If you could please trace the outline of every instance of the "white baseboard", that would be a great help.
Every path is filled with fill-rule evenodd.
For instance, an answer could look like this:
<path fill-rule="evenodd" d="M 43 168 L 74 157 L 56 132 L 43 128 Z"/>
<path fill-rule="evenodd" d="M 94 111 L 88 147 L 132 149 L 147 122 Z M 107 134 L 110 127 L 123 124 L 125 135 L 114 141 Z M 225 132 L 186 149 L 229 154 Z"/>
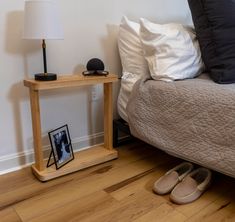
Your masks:
<path fill-rule="evenodd" d="M 34 162 L 34 152 L 33 150 L 30 150 L 21 152 L 15 154 L 7 155 L 0 157 L 0 175 L 19 170 L 30 165 Z M 76 138 L 72 140 L 72 144 L 74 152 L 77 152 L 88 148 L 91 146 L 97 145 L 103 143 L 103 131 L 102 133 L 98 133 L 84 137 Z M 43 147 L 43 153 L 46 160 L 49 156 L 51 150 L 50 145 Z"/>

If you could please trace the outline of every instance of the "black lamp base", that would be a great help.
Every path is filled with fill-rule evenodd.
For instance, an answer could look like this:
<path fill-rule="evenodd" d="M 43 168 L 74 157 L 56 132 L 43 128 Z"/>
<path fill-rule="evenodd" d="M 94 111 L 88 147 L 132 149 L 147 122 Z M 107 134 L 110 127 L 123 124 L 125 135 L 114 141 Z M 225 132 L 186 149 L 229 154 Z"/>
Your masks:
<path fill-rule="evenodd" d="M 45 73 L 47 74 L 43 73 L 38 73 L 40 74 L 35 74 L 35 80 L 40 81 L 52 81 L 57 80 L 57 75 L 52 73 Z"/>

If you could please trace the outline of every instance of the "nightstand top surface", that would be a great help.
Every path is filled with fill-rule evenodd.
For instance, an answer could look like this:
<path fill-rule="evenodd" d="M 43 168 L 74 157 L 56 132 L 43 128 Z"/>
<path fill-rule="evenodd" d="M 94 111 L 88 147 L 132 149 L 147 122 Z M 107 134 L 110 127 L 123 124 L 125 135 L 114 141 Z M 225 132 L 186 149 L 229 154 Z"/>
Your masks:
<path fill-rule="evenodd" d="M 31 88 L 33 90 L 46 90 L 59 88 L 70 87 L 80 86 L 98 84 L 115 82 L 118 81 L 118 77 L 114 74 L 110 74 L 106 76 L 84 76 L 81 74 L 76 74 L 72 75 L 58 75 L 58 79 L 54 81 L 37 81 L 33 79 L 25 79 L 24 82 L 24 86 Z"/>

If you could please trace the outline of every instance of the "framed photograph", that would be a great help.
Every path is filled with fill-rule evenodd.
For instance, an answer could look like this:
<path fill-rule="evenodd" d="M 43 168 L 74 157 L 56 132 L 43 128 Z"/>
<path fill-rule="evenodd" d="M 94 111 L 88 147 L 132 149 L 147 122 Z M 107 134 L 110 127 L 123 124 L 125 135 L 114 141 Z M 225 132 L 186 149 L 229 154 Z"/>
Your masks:
<path fill-rule="evenodd" d="M 67 124 L 59 128 L 49 132 L 50 133 L 48 133 L 52 149 L 47 165 L 47 167 L 52 166 L 50 165 L 54 164 L 56 165 L 56 169 L 58 169 L 60 168 L 75 158 L 74 157 L 71 141 L 71 140 Z M 52 156 L 54 157 L 54 161 L 51 161 Z"/>

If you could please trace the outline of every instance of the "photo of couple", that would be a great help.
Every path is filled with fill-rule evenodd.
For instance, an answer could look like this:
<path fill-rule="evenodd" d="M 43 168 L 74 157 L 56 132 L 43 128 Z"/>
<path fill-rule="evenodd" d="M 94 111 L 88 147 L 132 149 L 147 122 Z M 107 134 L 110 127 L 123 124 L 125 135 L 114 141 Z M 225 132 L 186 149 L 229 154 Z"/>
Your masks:
<path fill-rule="evenodd" d="M 64 130 L 60 132 L 54 135 L 53 134 L 54 140 L 54 141 L 56 148 L 58 159 L 58 163 L 60 164 L 69 159 L 71 155 L 70 150 L 70 143 L 69 145 L 68 141 L 65 130 Z"/>
<path fill-rule="evenodd" d="M 56 166 L 57 169 L 63 166 L 67 163 L 74 159 L 74 156 L 71 141 L 67 125 L 65 125 L 63 126 L 50 132 L 49 131 L 49 136 L 52 148 L 52 154 L 50 156 L 47 166 L 51 166 L 55 162 Z M 52 155 L 53 153 L 54 158 L 54 161 L 53 163 L 50 164 L 50 159 Z"/>

